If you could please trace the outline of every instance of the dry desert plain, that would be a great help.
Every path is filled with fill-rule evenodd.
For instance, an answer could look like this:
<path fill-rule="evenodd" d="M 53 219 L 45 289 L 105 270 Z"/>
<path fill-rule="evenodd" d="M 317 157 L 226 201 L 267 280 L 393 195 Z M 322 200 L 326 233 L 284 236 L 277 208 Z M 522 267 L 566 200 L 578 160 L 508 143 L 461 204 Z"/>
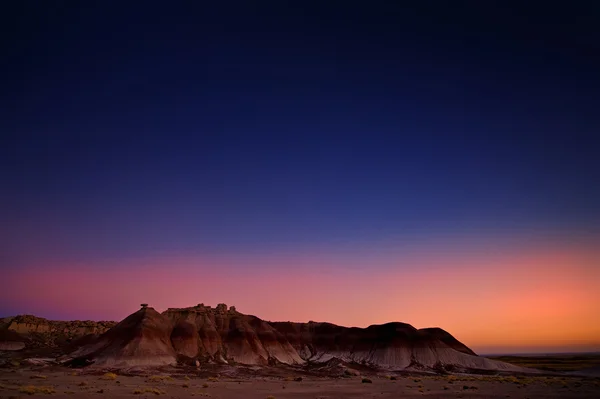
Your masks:
<path fill-rule="evenodd" d="M 180 398 L 205 397 L 219 399 L 273 399 L 316 398 L 325 399 L 348 398 L 576 398 L 600 398 L 600 378 L 563 375 L 531 376 L 424 375 L 394 375 L 365 372 L 343 378 L 337 378 L 308 374 L 298 370 L 276 367 L 246 368 L 223 367 L 211 370 L 158 369 L 125 375 L 109 372 L 77 370 L 58 367 L 15 367 L 0 370 L 0 398 L 25 398 L 31 395 L 58 398 Z"/>

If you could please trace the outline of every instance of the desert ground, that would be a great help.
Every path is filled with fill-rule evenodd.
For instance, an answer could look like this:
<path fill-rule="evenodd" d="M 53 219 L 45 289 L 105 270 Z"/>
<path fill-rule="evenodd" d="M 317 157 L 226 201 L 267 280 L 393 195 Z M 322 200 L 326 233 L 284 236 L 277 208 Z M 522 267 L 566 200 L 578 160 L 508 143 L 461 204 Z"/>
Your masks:
<path fill-rule="evenodd" d="M 12 368 L 0 369 L 0 398 L 24 398 L 32 395 L 59 398 L 150 398 L 154 397 L 175 398 L 207 397 L 218 399 L 270 399 L 319 398 L 324 399 L 347 398 L 567 398 L 600 398 L 600 378 L 569 375 L 517 376 L 435 375 L 400 375 L 363 372 L 341 378 L 311 375 L 298 370 L 271 367 L 242 369 L 233 367 L 208 370 L 176 369 L 159 369 L 124 373 L 82 369 L 71 369 L 55 367 L 23 366 L 15 364 Z"/>
<path fill-rule="evenodd" d="M 544 371 L 554 372 L 577 373 L 600 377 L 600 354 L 586 353 L 581 353 L 577 354 L 560 354 L 548 355 L 526 356 L 487 356 L 490 358 L 496 360 L 513 364 L 521 367 L 532 368 Z"/>

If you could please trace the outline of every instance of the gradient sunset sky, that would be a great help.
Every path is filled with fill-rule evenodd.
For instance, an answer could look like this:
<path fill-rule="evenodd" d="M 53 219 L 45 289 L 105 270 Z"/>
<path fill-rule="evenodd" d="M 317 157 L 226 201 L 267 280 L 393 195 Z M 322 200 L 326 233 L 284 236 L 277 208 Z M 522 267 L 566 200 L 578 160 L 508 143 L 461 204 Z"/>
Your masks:
<path fill-rule="evenodd" d="M 597 47 L 600 42 L 600 9 L 593 1 L 555 5 L 535 2 L 398 2 L 390 1 L 74 2 L 20 1 L 2 5 L 2 50 L 0 108 L 0 317 L 26 313 L 54 319 L 121 319 L 146 302 L 158 309 L 223 302 L 267 320 L 326 321 L 353 327 L 401 320 L 420 328 L 439 325 L 479 353 L 600 351 L 600 64 Z"/>

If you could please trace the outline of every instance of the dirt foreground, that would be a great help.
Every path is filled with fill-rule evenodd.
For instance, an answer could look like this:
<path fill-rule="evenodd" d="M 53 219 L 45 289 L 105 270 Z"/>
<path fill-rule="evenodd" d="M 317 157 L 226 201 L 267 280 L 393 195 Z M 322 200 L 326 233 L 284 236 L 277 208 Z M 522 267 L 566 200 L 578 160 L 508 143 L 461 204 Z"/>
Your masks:
<path fill-rule="evenodd" d="M 0 398 L 25 398 L 31 395 L 58 398 L 177 398 L 208 397 L 218 399 L 272 399 L 315 398 L 323 399 L 348 398 L 543 398 L 600 398 L 600 378 L 567 377 L 559 376 L 544 377 L 456 376 L 392 376 L 379 375 L 366 377 L 372 382 L 363 382 L 364 377 L 332 378 L 290 375 L 286 376 L 244 377 L 202 377 L 194 375 L 173 375 L 162 373 L 149 375 L 85 374 L 71 369 L 53 370 L 19 370 L 0 370 Z"/>

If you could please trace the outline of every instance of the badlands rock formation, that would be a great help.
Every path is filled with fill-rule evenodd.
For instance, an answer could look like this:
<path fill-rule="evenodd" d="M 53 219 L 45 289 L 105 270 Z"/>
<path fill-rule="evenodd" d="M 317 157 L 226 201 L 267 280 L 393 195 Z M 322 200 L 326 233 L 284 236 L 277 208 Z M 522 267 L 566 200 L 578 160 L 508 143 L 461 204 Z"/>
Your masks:
<path fill-rule="evenodd" d="M 119 368 L 123 367 L 168 365 L 176 363 L 176 354 L 171 343 L 170 335 L 173 330 L 170 321 L 152 308 L 144 307 L 126 318 L 91 343 L 76 350 L 69 356 L 68 363 L 75 365 L 86 365 L 92 363 L 97 366 Z"/>
<path fill-rule="evenodd" d="M 213 360 L 219 362 L 230 362 L 246 364 L 267 364 L 271 362 L 279 362 L 289 364 L 295 364 L 304 363 L 302 359 L 282 334 L 275 329 L 268 323 L 254 316 L 244 315 L 236 311 L 234 306 L 227 310 L 227 305 L 221 304 L 214 309 L 201 304 L 195 307 L 179 309 L 172 308 L 163 313 L 172 321 L 174 327 L 172 337 L 173 344 L 179 354 L 192 358 L 198 357 L 204 360 Z"/>
<path fill-rule="evenodd" d="M 22 349 L 26 346 L 30 348 L 59 348 L 68 349 L 72 343 L 86 336 L 88 340 L 105 332 L 117 324 L 116 322 L 104 321 L 53 321 L 30 315 L 21 315 L 14 317 L 9 317 L 0 319 L 0 350 L 18 350 Z"/>
<path fill-rule="evenodd" d="M 470 349 L 440 328 L 417 329 L 408 324 L 396 322 L 379 325 L 373 325 L 366 328 L 347 328 L 328 323 L 272 323 L 272 325 L 286 337 L 304 360 L 315 362 L 323 362 L 334 359 L 397 370 L 428 370 L 447 371 L 456 369 L 477 370 L 496 370 L 517 371 L 513 365 L 495 361 L 478 356 Z"/>
<path fill-rule="evenodd" d="M 315 323 L 267 322 L 254 316 L 241 314 L 234 307 L 228 308 L 224 303 L 212 308 L 201 304 L 191 308 L 171 308 L 160 314 L 153 309 L 145 306 L 102 335 L 93 342 L 78 349 L 69 355 L 65 362 L 74 365 L 91 364 L 104 367 L 156 366 L 181 362 L 196 364 L 207 362 L 254 365 L 282 364 L 295 365 L 327 363 L 332 361 L 354 363 L 391 370 L 428 370 L 439 371 L 456 370 L 469 371 L 473 370 L 526 371 L 516 366 L 480 357 L 445 331 L 437 328 L 417 329 L 405 323 L 390 323 L 362 328 L 347 328 L 328 323 Z"/>

